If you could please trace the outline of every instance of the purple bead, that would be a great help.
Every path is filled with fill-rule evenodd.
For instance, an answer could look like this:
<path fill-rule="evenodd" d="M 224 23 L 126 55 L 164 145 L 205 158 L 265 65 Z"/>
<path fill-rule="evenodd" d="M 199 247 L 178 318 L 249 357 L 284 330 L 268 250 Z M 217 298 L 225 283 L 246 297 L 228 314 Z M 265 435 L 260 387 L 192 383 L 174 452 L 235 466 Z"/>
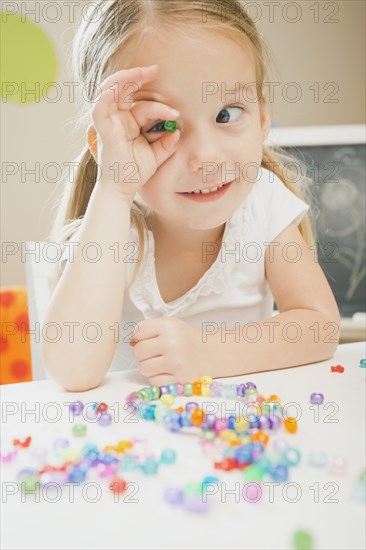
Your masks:
<path fill-rule="evenodd" d="M 112 420 L 112 416 L 107 412 L 102 412 L 98 421 L 99 424 L 103 426 L 107 426 L 111 424 Z"/>
<path fill-rule="evenodd" d="M 244 397 L 246 389 L 246 385 L 244 384 L 240 384 L 237 388 L 237 395 L 240 397 Z"/>
<path fill-rule="evenodd" d="M 57 470 L 53 471 L 45 472 L 44 473 L 40 475 L 40 482 L 42 486 L 43 486 L 50 483 L 55 484 L 60 486 L 64 484 L 66 482 L 67 478 L 67 473 L 63 471 Z"/>
<path fill-rule="evenodd" d="M 281 423 L 281 419 L 278 415 L 274 414 L 273 417 L 274 418 L 269 418 L 269 429 L 274 430 L 276 430 L 280 428 L 282 421 Z"/>
<path fill-rule="evenodd" d="M 201 429 L 206 430 L 210 430 L 214 428 L 216 420 L 216 418 L 214 414 L 206 414 L 205 417 L 205 419 L 201 426 Z"/>
<path fill-rule="evenodd" d="M 184 505 L 187 510 L 197 513 L 203 513 L 208 511 L 209 507 L 208 501 L 204 502 L 202 496 L 203 495 L 185 495 L 184 498 Z"/>
<path fill-rule="evenodd" d="M 242 384 L 245 386 L 245 390 L 249 389 L 250 388 L 258 389 L 257 388 L 257 387 L 254 383 L 250 382 L 246 382 L 248 383 Z"/>
<path fill-rule="evenodd" d="M 262 429 L 270 429 L 270 427 L 272 423 L 269 417 L 265 415 L 261 415 L 259 418 L 259 422 L 261 430 Z"/>
<path fill-rule="evenodd" d="M 310 397 L 310 402 L 313 404 L 322 404 L 324 401 L 324 395 L 321 393 L 312 393 Z"/>
<path fill-rule="evenodd" d="M 82 413 L 84 406 L 82 402 L 80 401 L 76 401 L 72 403 L 69 406 L 70 411 L 76 416 L 80 415 Z"/>
<path fill-rule="evenodd" d="M 212 397 L 221 397 L 221 392 L 222 384 L 215 381 L 213 381 L 210 387 Z"/>
<path fill-rule="evenodd" d="M 164 386 L 160 386 L 161 395 L 168 394 L 170 394 L 170 391 L 168 386 L 166 385 L 162 385 Z"/>
<path fill-rule="evenodd" d="M 169 488 L 165 490 L 164 494 L 164 498 L 169 504 L 173 505 L 177 505 L 182 504 L 183 500 L 183 491 L 179 489 L 173 488 Z"/>
<path fill-rule="evenodd" d="M 199 404 L 196 402 L 187 402 L 185 406 L 185 410 L 186 412 L 190 412 L 198 408 L 199 408 Z"/>

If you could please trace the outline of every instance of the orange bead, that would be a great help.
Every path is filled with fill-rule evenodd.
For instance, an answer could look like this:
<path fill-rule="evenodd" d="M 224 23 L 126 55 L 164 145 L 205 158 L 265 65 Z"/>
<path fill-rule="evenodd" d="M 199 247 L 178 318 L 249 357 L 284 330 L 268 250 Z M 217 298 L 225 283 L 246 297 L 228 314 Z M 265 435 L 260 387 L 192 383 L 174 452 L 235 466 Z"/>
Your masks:
<path fill-rule="evenodd" d="M 276 402 L 281 403 L 281 398 L 277 395 L 274 394 L 270 395 L 267 399 L 268 402 Z"/>
<path fill-rule="evenodd" d="M 197 381 L 196 381 L 192 383 L 192 394 L 197 396 L 201 395 L 201 390 L 202 386 L 201 382 Z"/>
<path fill-rule="evenodd" d="M 288 418 L 284 420 L 284 426 L 286 430 L 290 433 L 296 433 L 298 428 L 298 426 L 296 418 L 292 417 L 288 417 Z"/>
<path fill-rule="evenodd" d="M 180 407 L 173 409 L 175 411 L 181 413 L 183 413 L 185 409 L 183 408 L 185 407 L 180 406 Z"/>
<path fill-rule="evenodd" d="M 250 437 L 251 441 L 257 441 L 263 444 L 264 446 L 267 445 L 269 438 L 269 436 L 262 431 L 260 430 L 259 429 L 256 433 L 251 435 Z"/>
<path fill-rule="evenodd" d="M 204 411 L 201 409 L 197 408 L 193 410 L 191 414 L 191 421 L 193 425 L 199 427 L 202 425 L 204 418 Z"/>

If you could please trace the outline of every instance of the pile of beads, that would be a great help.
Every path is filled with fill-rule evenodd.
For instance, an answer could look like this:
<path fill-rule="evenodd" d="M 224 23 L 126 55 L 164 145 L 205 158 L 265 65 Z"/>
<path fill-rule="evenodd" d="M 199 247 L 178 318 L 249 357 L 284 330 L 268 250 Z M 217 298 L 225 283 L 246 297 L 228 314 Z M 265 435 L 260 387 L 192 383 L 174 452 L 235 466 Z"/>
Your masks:
<path fill-rule="evenodd" d="M 238 385 L 226 385 L 215 382 L 210 377 L 206 376 L 199 381 L 183 384 L 179 383 L 160 386 L 145 387 L 127 396 L 126 402 L 136 410 L 142 419 L 154 421 L 174 432 L 178 432 L 185 428 L 199 428 L 202 437 L 212 440 L 218 437 L 225 439 L 233 445 L 238 444 L 248 431 L 254 429 L 276 431 L 282 424 L 289 433 L 295 433 L 297 429 L 297 421 L 294 417 L 281 418 L 282 409 L 281 400 L 277 395 L 270 395 L 267 400 L 259 393 L 254 383 L 250 382 Z M 193 396 L 204 396 L 221 397 L 227 399 L 240 399 L 246 404 L 260 405 L 261 415 L 252 414 L 247 416 L 230 416 L 226 419 L 219 418 L 212 414 L 205 414 L 197 402 L 192 401 L 187 403 L 184 408 L 173 408 L 175 397 L 180 396 L 189 397 Z M 268 437 L 263 433 L 257 436 L 264 444 L 268 441 Z M 150 404 L 150 401 L 160 400 L 157 404 Z"/>
<path fill-rule="evenodd" d="M 275 481 L 287 481 L 289 474 L 289 468 L 297 465 L 301 458 L 300 452 L 294 447 L 289 447 L 283 439 L 279 445 L 274 447 L 275 453 L 269 458 L 266 453 L 270 435 L 283 426 L 288 433 L 295 433 L 297 429 L 296 419 L 291 417 L 281 419 L 281 398 L 272 394 L 267 400 L 259 394 L 255 384 L 251 382 L 238 385 L 224 385 L 214 381 L 207 375 L 200 380 L 192 383 L 145 387 L 127 396 L 126 402 L 134 408 L 142 419 L 156 422 L 174 432 L 179 432 L 188 428 L 197 429 L 203 444 L 211 444 L 220 439 L 225 448 L 221 449 L 220 458 L 214 461 L 214 468 L 226 471 L 237 469 L 243 471 L 244 480 L 262 480 L 266 475 Z M 193 396 L 211 396 L 242 400 L 246 403 L 260 405 L 260 413 L 246 416 L 248 417 L 231 415 L 227 418 L 217 417 L 212 414 L 206 414 L 196 401 L 190 401 L 183 407 L 173 408 L 176 396 Z M 150 404 L 155 400 L 159 400 L 158 404 Z"/>

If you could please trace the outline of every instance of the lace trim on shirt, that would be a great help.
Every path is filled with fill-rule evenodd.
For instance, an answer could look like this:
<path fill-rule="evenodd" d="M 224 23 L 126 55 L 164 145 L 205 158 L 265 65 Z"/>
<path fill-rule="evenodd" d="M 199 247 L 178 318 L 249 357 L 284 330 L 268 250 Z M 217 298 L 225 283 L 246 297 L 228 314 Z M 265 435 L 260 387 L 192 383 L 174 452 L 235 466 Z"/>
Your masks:
<path fill-rule="evenodd" d="M 206 296 L 212 293 L 219 294 L 225 290 L 230 275 L 236 263 L 236 255 L 228 251 L 236 251 L 236 244 L 244 242 L 252 224 L 252 205 L 251 192 L 226 223 L 221 248 L 215 261 L 200 279 L 194 287 L 172 302 L 165 303 L 160 294 L 156 278 L 154 249 L 155 245 L 152 232 L 148 230 L 149 236 L 147 250 L 141 270 L 139 275 L 129 291 L 131 301 L 142 313 L 145 319 L 163 316 L 176 316 L 194 303 L 200 295 Z M 131 227 L 132 232 L 137 236 L 137 228 Z"/>

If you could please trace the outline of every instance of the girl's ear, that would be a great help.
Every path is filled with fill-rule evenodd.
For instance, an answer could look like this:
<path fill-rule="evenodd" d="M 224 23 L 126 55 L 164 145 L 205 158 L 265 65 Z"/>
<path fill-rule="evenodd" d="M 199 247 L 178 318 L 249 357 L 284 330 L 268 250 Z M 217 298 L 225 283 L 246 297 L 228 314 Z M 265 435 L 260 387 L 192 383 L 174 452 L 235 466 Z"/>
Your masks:
<path fill-rule="evenodd" d="M 95 129 L 93 125 L 91 124 L 90 124 L 87 130 L 87 140 L 89 147 L 89 149 L 96 163 L 97 163 L 97 157 L 98 159 L 97 152 L 97 134 Z"/>

